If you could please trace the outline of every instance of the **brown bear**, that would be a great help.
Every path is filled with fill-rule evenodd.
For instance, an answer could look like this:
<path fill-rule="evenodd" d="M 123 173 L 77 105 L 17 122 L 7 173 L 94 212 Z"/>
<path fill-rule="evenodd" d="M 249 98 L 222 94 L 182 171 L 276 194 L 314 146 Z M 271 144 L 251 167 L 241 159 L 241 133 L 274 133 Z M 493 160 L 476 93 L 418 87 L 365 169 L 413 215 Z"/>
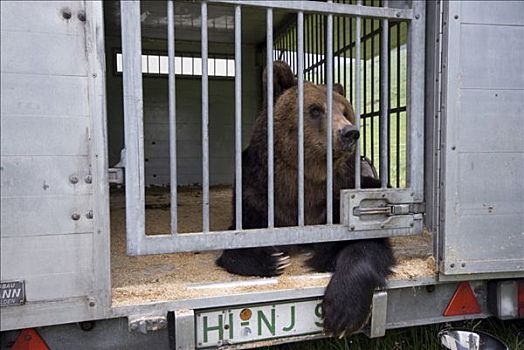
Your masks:
<path fill-rule="evenodd" d="M 391 247 L 387 239 L 373 239 L 369 240 L 347 241 L 307 245 L 314 252 L 307 265 L 320 272 L 333 272 L 323 300 L 324 327 L 326 331 L 338 334 L 348 334 L 361 328 L 368 318 L 374 289 L 385 285 L 387 277 L 395 263 Z M 288 64 L 276 60 L 273 65 L 274 79 L 274 216 L 276 227 L 297 226 L 297 192 L 298 188 L 297 145 L 298 95 L 296 81 Z M 325 86 L 304 82 L 304 173 L 305 225 L 326 224 L 326 199 L 327 99 Z M 256 121 L 250 142 L 242 155 L 242 221 L 244 229 L 267 228 L 267 114 L 265 108 Z M 339 202 L 341 189 L 354 188 L 354 165 L 355 149 L 360 133 L 354 125 L 355 119 L 353 108 L 344 96 L 343 86 L 335 85 L 333 96 L 333 223 L 340 223 Z M 275 276 L 281 274 L 289 262 L 289 246 L 283 247 L 266 247 L 224 250 L 216 263 L 231 273 L 253 276 Z M 363 188 L 380 187 L 380 182 L 372 177 L 363 175 L 361 182 Z"/>

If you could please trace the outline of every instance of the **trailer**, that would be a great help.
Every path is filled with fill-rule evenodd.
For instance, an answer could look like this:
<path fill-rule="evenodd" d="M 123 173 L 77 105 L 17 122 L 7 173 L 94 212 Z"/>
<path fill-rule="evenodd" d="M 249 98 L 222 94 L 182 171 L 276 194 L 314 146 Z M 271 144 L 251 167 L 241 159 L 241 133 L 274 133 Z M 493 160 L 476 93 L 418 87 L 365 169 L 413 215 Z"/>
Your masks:
<path fill-rule="evenodd" d="M 259 1 L 246 0 L 148 1 L 1 1 L 1 347 L 44 344 L 50 349 L 93 348 L 240 349 L 323 337 L 321 301 L 331 274 L 311 272 L 304 263 L 308 256 L 298 252 L 282 276 L 266 278 L 231 275 L 214 264 L 221 249 L 273 246 L 390 237 L 398 263 L 385 288 L 374 292 L 370 319 L 363 331 L 371 337 L 382 337 L 389 329 L 494 316 L 505 320 L 524 316 L 524 1 L 425 1 L 409 0 Z M 373 175 L 383 183 L 380 189 L 351 188 L 340 192 L 340 223 L 331 222 L 332 193 L 328 191 L 326 225 L 305 225 L 303 187 L 298 199 L 298 227 L 276 227 L 270 220 L 267 229 L 243 229 L 241 195 L 242 149 L 248 144 L 257 114 L 265 106 L 264 95 L 272 96 L 273 74 L 267 74 L 267 91 L 263 91 L 262 72 L 276 60 L 288 63 L 301 87 L 303 80 L 326 85 L 328 98 L 334 84 L 344 85 L 346 98 L 353 103 L 361 136 L 354 171 Z M 269 195 L 268 218 L 273 216 L 272 162 L 268 162 Z M 268 142 L 268 153 L 273 155 L 273 142 Z"/>

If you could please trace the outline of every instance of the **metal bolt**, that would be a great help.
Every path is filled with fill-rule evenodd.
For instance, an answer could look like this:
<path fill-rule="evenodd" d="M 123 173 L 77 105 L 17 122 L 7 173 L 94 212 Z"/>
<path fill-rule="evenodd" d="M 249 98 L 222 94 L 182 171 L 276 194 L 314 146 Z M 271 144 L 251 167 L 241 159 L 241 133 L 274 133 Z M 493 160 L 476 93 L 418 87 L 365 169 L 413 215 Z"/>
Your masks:
<path fill-rule="evenodd" d="M 91 77 L 96 78 L 97 76 L 97 74 L 95 73 L 91 75 L 93 76 Z"/>
<path fill-rule="evenodd" d="M 77 15 L 77 17 L 80 21 L 85 22 L 86 20 L 85 12 L 82 10 L 80 10 Z"/>
<path fill-rule="evenodd" d="M 454 268 L 455 266 L 455 264 L 453 263 L 449 265 L 451 266 L 449 267 Z"/>
<path fill-rule="evenodd" d="M 85 215 L 87 219 L 93 219 L 93 212 L 94 211 L 90 210 L 85 214 L 87 215 Z"/>
<path fill-rule="evenodd" d="M 416 14 L 415 17 L 415 19 L 419 19 L 420 18 L 420 14 Z"/>
<path fill-rule="evenodd" d="M 386 226 L 383 224 L 382 223 L 380 227 L 383 228 Z"/>
<path fill-rule="evenodd" d="M 69 8 L 66 8 L 62 9 L 62 17 L 67 20 L 69 20 L 72 16 L 71 10 Z"/>
<path fill-rule="evenodd" d="M 456 15 L 455 14 L 454 19 L 458 19 L 459 17 L 460 16 Z"/>
<path fill-rule="evenodd" d="M 72 219 L 76 221 L 78 221 L 80 218 L 81 217 L 80 214 L 76 213 L 73 213 L 71 216 Z"/>
<path fill-rule="evenodd" d="M 71 175 L 69 179 L 72 184 L 77 184 L 79 180 L 78 178 L 79 177 L 75 175 Z"/>
<path fill-rule="evenodd" d="M 350 229 L 353 231 L 354 229 L 355 231 L 355 226 L 351 225 Z"/>
<path fill-rule="evenodd" d="M 88 300 L 88 304 L 90 307 L 94 307 L 96 305 L 95 300 L 93 297 L 90 297 Z"/>
<path fill-rule="evenodd" d="M 411 196 L 413 197 L 415 194 L 414 192 L 411 192 L 410 195 Z"/>
<path fill-rule="evenodd" d="M 410 222 L 410 227 L 414 227 L 414 223 L 412 222 Z"/>
<path fill-rule="evenodd" d="M 400 12 L 397 12 L 396 15 L 397 19 L 398 18 L 401 16 Z"/>
<path fill-rule="evenodd" d="M 451 149 L 454 150 L 456 149 L 456 146 L 452 146 Z"/>
<path fill-rule="evenodd" d="M 351 198 L 354 199 L 355 197 L 354 193 L 352 196 L 351 194 Z"/>
<path fill-rule="evenodd" d="M 87 175 L 84 179 L 84 180 L 87 184 L 91 184 L 92 182 L 92 177 L 91 175 Z"/>
<path fill-rule="evenodd" d="M 463 268 L 467 265 L 464 263 L 462 263 L 461 266 Z"/>

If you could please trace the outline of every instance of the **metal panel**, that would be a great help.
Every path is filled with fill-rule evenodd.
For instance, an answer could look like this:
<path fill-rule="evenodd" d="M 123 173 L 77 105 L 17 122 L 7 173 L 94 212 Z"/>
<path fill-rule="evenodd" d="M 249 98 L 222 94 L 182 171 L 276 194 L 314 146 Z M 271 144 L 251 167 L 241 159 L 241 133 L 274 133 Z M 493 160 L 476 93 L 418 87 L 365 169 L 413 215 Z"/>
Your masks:
<path fill-rule="evenodd" d="M 108 313 L 110 304 L 109 265 L 107 162 L 105 133 L 104 56 L 102 2 L 2 2 L 2 34 L 12 40 L 29 41 L 49 35 L 50 47 L 37 43 L 25 53 L 43 61 L 29 67 L 30 58 L 21 56 L 17 50 L 2 51 L 2 168 L 9 167 L 2 172 L 2 189 L 8 181 L 9 196 L 2 191 L 1 232 L 1 277 L 15 276 L 25 278 L 28 302 L 23 306 L 2 310 L 0 323 L 2 330 L 78 321 L 100 317 Z M 63 39 L 63 49 L 51 52 L 56 34 L 66 34 Z M 74 187 L 69 178 L 71 170 L 79 175 L 79 182 Z M 67 21 L 61 14 L 61 9 L 70 9 L 72 17 Z M 86 175 L 91 175 L 91 186 L 84 181 Z M 20 21 L 22 13 L 32 21 Z M 56 60 L 54 67 L 49 60 Z M 24 156 L 11 157 L 7 154 Z"/>
<path fill-rule="evenodd" d="M 443 141 L 442 145 L 443 167 L 442 175 L 445 186 L 442 190 L 443 215 L 442 236 L 439 249 L 442 253 L 441 272 L 446 275 L 460 275 L 477 273 L 524 271 L 524 237 L 521 232 L 524 225 L 524 142 L 521 136 L 523 123 L 522 104 L 524 85 L 523 64 L 521 58 L 524 54 L 524 17 L 520 16 L 518 23 L 514 23 L 515 19 L 509 12 L 518 12 L 522 6 L 519 2 L 504 2 L 501 9 L 495 2 L 483 3 L 481 10 L 466 13 L 462 2 L 445 3 L 444 21 L 448 24 L 444 29 L 443 75 Z M 496 14 L 493 21 L 488 21 L 486 15 L 487 10 Z M 514 24 L 510 26 L 497 25 L 506 19 Z"/>
<path fill-rule="evenodd" d="M 51 75 L 34 75 L 10 73 L 2 71 L 2 77 L 0 84 L 2 93 L 1 108 L 3 115 L 59 116 L 88 116 L 88 102 L 85 97 L 87 94 L 87 80 L 82 77 L 75 77 Z"/>
<path fill-rule="evenodd" d="M 58 157 L 48 156 L 32 157 L 34 156 L 21 157 L 3 156 L 1 160 L 1 180 L 2 196 L 6 197 L 30 195 L 50 196 L 55 195 L 73 195 L 77 194 L 82 195 L 92 193 L 92 178 L 89 172 L 89 162 L 87 157 Z"/>
<path fill-rule="evenodd" d="M 84 117 L 77 118 L 57 117 L 22 117 L 7 115 L 3 114 L 1 120 L 1 136 L 2 156 L 83 156 L 88 155 L 89 119 Z"/>
<path fill-rule="evenodd" d="M 45 33 L 22 32 L 15 35 L 10 32 L 2 32 L 0 36 L 2 44 L 2 49 L 0 52 L 0 56 L 2 63 L 2 71 L 17 73 L 47 74 L 54 75 L 85 76 L 88 68 L 85 64 L 85 57 L 78 55 L 69 55 L 68 52 L 82 52 L 85 48 L 85 38 L 76 36 Z"/>
<path fill-rule="evenodd" d="M 50 2 L 30 1 L 0 1 L 0 27 L 2 32 L 6 31 L 44 33 L 52 33 L 76 36 L 81 37 L 85 32 L 84 23 L 77 18 L 78 14 L 85 9 L 85 3 L 82 1 L 54 1 Z M 62 9 L 69 9 L 72 15 L 71 19 L 67 20 L 62 16 Z M 22 20 L 28 16 L 32 16 L 30 21 Z"/>
<path fill-rule="evenodd" d="M 524 2 L 520 1 L 510 1 L 488 0 L 475 2 L 471 1 L 465 1 L 461 3 L 461 10 L 462 20 L 464 23 L 510 25 L 517 25 L 522 24 L 522 19 L 524 12 Z"/>
<path fill-rule="evenodd" d="M 86 291 L 91 288 L 93 279 L 92 263 L 93 258 L 92 235 L 88 234 L 29 237 L 2 237 L 1 258 L 1 271 L 2 279 L 8 280 L 23 277 L 26 281 L 26 297 L 27 303 L 39 301 L 73 297 L 86 295 Z M 12 249 L 12 247 L 23 247 L 23 249 Z"/>
<path fill-rule="evenodd" d="M 471 24 L 461 24 L 459 37 L 456 39 L 460 41 L 460 61 L 461 89 L 522 89 L 524 85 L 524 46 L 524 26 L 481 25 Z M 521 6 L 517 1 L 515 7 Z"/>
<path fill-rule="evenodd" d="M 9 197 L 2 196 L 1 201 L 1 217 L 2 237 L 29 235 L 46 235 L 76 233 L 93 232 L 93 221 L 85 216 L 93 208 L 90 195 L 81 196 L 76 194 L 75 196 L 51 196 L 47 197 L 39 196 Z M 75 213 L 79 215 L 78 221 L 72 218 Z"/>

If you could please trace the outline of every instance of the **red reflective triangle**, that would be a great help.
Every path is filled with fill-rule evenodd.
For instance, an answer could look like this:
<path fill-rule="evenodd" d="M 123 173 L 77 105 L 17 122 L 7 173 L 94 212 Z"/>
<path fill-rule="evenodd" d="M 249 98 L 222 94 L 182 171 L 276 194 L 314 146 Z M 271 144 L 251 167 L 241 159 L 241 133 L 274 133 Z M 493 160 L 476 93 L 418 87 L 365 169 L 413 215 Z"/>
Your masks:
<path fill-rule="evenodd" d="M 20 333 L 11 349 L 14 350 L 49 350 L 46 344 L 39 334 L 33 329 L 23 329 Z"/>
<path fill-rule="evenodd" d="M 455 292 L 449 303 L 443 313 L 444 316 L 451 316 L 472 314 L 476 314 L 481 312 L 481 310 L 475 295 L 472 290 L 470 284 L 467 282 L 460 283 Z"/>

